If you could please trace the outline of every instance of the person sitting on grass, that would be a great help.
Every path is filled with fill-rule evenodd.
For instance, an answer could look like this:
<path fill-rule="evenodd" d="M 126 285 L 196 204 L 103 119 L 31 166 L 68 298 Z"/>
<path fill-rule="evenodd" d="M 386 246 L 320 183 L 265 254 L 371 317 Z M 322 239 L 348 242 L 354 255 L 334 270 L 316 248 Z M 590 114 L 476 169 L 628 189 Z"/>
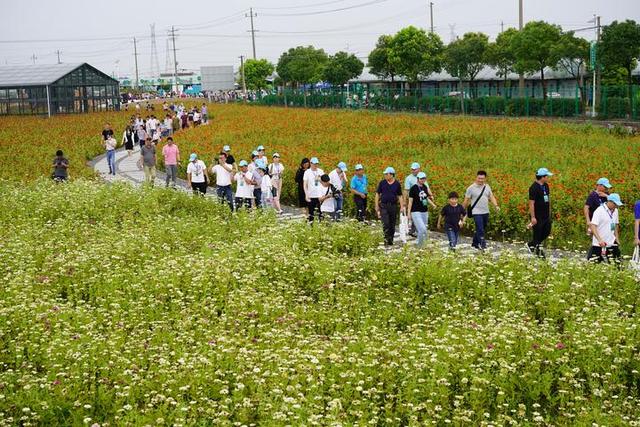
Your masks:
<path fill-rule="evenodd" d="M 464 226 L 464 222 L 466 219 L 466 210 L 462 205 L 458 203 L 459 197 L 457 192 L 451 192 L 448 196 L 448 204 L 442 208 L 437 224 L 437 228 L 440 229 L 442 224 L 442 220 L 444 220 L 444 227 L 449 243 L 450 250 L 455 251 L 459 238 L 460 229 Z"/>
<path fill-rule="evenodd" d="M 52 179 L 57 182 L 67 181 L 68 177 L 68 172 L 69 162 L 67 158 L 65 158 L 62 150 L 57 150 L 55 159 L 54 157 L 52 168 L 53 167 Z"/>

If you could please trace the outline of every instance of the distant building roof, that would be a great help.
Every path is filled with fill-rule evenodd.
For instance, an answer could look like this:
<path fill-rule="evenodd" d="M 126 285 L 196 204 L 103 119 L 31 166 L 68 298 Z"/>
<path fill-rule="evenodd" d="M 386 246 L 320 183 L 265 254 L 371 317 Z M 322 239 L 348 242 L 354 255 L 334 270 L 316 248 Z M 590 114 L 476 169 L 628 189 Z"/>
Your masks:
<path fill-rule="evenodd" d="M 28 65 L 0 66 L 0 87 L 42 86 L 51 84 L 78 68 L 85 64 L 81 63 L 70 64 L 65 63 L 61 64 L 42 64 Z"/>

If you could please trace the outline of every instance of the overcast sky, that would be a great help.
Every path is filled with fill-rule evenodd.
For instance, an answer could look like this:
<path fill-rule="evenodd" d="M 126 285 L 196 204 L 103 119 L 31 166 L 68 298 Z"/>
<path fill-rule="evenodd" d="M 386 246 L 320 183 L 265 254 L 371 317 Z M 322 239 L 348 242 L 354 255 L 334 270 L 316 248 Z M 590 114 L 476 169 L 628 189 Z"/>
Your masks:
<path fill-rule="evenodd" d="M 332 53 L 342 50 L 354 53 L 364 61 L 380 34 L 392 34 L 401 28 L 410 25 L 429 28 L 429 0 L 229 0 L 225 1 L 113 0 L 108 1 L 68 0 L 0 0 L 0 64 L 31 64 L 35 53 L 37 63 L 56 63 L 56 50 L 61 50 L 60 61 L 71 63 L 87 62 L 109 74 L 118 71 L 120 76 L 132 76 L 134 72 L 133 37 L 138 37 L 138 64 L 141 76 L 149 76 L 152 70 L 152 47 L 149 26 L 155 22 L 156 46 L 159 69 L 163 73 L 167 68 L 168 31 L 173 24 L 178 30 L 176 39 L 177 57 L 180 69 L 198 70 L 201 65 L 238 65 L 239 55 L 252 56 L 249 18 L 245 16 L 251 6 L 257 14 L 255 21 L 257 56 L 276 62 L 281 53 L 291 47 L 311 44 Z M 505 28 L 518 26 L 518 0 L 434 0 L 434 28 L 446 44 L 453 34 L 460 35 L 470 31 L 483 31 L 493 39 L 500 31 L 502 22 Z M 544 20 L 559 24 L 566 30 L 588 27 L 594 13 L 602 16 L 603 26 L 614 20 L 640 19 L 640 0 L 524 0 L 525 23 L 530 20 Z M 588 39 L 593 39 L 593 29 L 577 33 Z"/>

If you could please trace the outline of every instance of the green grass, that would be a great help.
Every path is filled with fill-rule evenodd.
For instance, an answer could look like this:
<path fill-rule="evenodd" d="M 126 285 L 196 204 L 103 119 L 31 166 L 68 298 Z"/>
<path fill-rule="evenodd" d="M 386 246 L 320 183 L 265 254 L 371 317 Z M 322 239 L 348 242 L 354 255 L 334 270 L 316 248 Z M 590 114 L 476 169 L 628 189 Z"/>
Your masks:
<path fill-rule="evenodd" d="M 0 276 L 3 280 L 0 302 L 0 425 L 302 425 L 424 425 L 429 423 L 463 425 L 544 425 L 631 424 L 640 422 L 640 374 L 638 308 L 640 289 L 632 274 L 604 267 L 565 263 L 556 266 L 513 257 L 464 259 L 433 250 L 386 254 L 378 250 L 379 238 L 353 224 L 310 227 L 302 223 L 277 223 L 271 215 L 249 214 L 234 215 L 209 201 L 165 190 L 138 191 L 125 185 L 106 186 L 83 181 L 57 186 L 43 180 L 35 185 L 0 184 L 4 208 L 0 212 Z"/>

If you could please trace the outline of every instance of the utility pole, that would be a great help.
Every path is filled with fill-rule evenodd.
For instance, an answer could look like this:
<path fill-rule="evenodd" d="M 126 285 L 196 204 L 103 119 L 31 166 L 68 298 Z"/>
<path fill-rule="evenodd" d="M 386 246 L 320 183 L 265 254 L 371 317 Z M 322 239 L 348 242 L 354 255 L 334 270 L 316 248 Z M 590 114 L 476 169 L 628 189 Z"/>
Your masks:
<path fill-rule="evenodd" d="M 253 58 L 255 61 L 257 58 L 256 53 L 255 34 L 256 30 L 254 28 L 254 17 L 257 17 L 257 13 L 253 13 L 253 9 L 251 7 L 249 15 L 245 14 L 245 17 L 249 17 L 250 18 L 251 28 L 250 33 L 251 31 L 252 38 Z"/>
<path fill-rule="evenodd" d="M 171 28 L 171 34 L 173 50 L 174 64 L 174 74 L 175 86 L 175 90 L 176 96 L 178 93 L 178 75 L 177 66 L 178 64 L 176 55 L 175 38 L 175 29 L 173 25 Z"/>
<path fill-rule="evenodd" d="M 247 92 L 245 76 L 244 63 L 244 55 L 240 55 L 241 65 L 241 75 L 243 91 L 244 101 L 247 102 Z"/>
<path fill-rule="evenodd" d="M 35 53 L 29 58 L 31 58 L 34 65 L 35 65 L 37 57 L 35 54 Z"/>
<path fill-rule="evenodd" d="M 523 0 L 519 0 L 519 28 L 520 32 L 522 30 L 524 25 L 523 6 Z M 525 85 L 524 76 L 521 72 L 519 75 L 519 96 L 523 98 L 525 90 Z"/>
<path fill-rule="evenodd" d="M 133 39 L 134 48 L 134 52 L 135 72 L 135 86 L 137 90 L 139 87 L 139 76 L 138 63 L 137 42 L 135 36 Z"/>
<path fill-rule="evenodd" d="M 57 54 L 57 64 L 61 64 L 60 56 L 61 52 L 58 48 L 55 53 Z"/>
<path fill-rule="evenodd" d="M 501 33 L 504 32 L 504 23 L 502 20 L 500 25 L 501 27 Z"/>
<path fill-rule="evenodd" d="M 600 38 L 600 16 L 594 15 L 595 33 L 595 45 L 591 47 L 594 50 L 591 55 L 593 71 L 593 77 L 592 100 L 592 117 L 596 117 L 597 82 L 599 75 L 598 76 L 597 53 L 597 46 L 599 42 Z"/>
<path fill-rule="evenodd" d="M 430 11 L 430 32 L 433 33 L 434 31 L 433 12 L 433 7 L 434 3 L 432 2 L 429 3 Z"/>

